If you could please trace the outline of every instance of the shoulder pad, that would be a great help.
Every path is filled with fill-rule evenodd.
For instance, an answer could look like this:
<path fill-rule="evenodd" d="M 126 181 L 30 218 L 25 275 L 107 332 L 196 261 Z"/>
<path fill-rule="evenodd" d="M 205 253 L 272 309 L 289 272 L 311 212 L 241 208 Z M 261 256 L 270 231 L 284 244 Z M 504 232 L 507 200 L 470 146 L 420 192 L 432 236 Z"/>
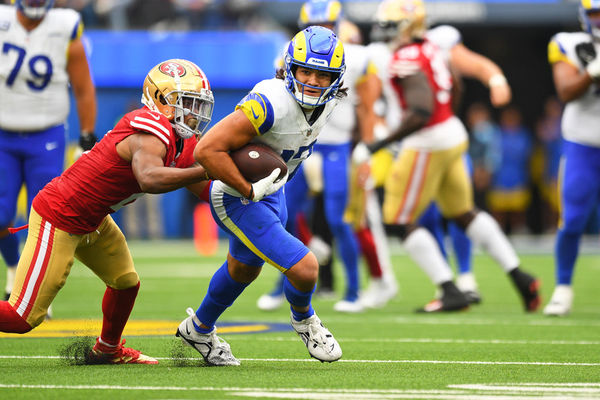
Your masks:
<path fill-rule="evenodd" d="M 152 134 L 156 136 L 168 146 L 170 142 L 170 138 L 172 134 L 170 124 L 166 118 L 162 114 L 148 110 L 140 110 L 139 112 L 135 112 L 132 114 L 129 122 L 130 126 L 136 130 Z"/>
<path fill-rule="evenodd" d="M 235 109 L 241 109 L 255 128 L 258 134 L 261 135 L 270 130 L 274 122 L 274 112 L 273 107 L 266 95 L 256 92 L 251 92 L 246 96 L 237 104 Z"/>

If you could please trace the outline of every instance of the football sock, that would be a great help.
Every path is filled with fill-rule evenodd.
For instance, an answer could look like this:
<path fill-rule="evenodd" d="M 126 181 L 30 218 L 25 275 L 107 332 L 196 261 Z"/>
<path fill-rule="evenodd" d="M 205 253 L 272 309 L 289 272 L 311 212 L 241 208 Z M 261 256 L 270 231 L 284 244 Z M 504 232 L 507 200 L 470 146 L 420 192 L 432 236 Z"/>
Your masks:
<path fill-rule="evenodd" d="M 284 290 L 284 275 L 280 275 L 275 284 L 275 286 L 273 290 L 268 294 L 271 296 L 276 297 L 282 295 Z"/>
<path fill-rule="evenodd" d="M 434 284 L 439 285 L 444 282 L 453 280 L 452 273 L 434 238 L 428 230 L 422 227 L 418 227 L 404 240 L 404 246 L 409 255 L 429 277 Z"/>
<path fill-rule="evenodd" d="M 19 242 L 17 234 L 8 234 L 0 239 L 0 253 L 4 260 L 6 265 L 11 266 L 17 266 L 19 259 Z"/>
<path fill-rule="evenodd" d="M 448 229 L 452 241 L 454 252 L 456 257 L 458 269 L 460 274 L 466 273 L 471 271 L 471 263 L 472 245 L 470 239 L 466 236 L 465 232 L 461 229 L 453 222 L 449 222 Z"/>
<path fill-rule="evenodd" d="M 342 221 L 340 213 L 340 219 L 336 222 L 330 220 L 330 228 L 337 245 L 338 254 L 342 260 L 346 275 L 346 288 L 345 300 L 354 301 L 358 298 L 359 284 L 359 273 L 358 266 L 359 248 L 353 231 L 350 225 Z M 341 209 L 343 214 L 344 207 L 342 204 Z"/>
<path fill-rule="evenodd" d="M 475 244 L 479 245 L 503 268 L 505 272 L 509 272 L 519 266 L 520 262 L 518 257 L 512 246 L 496 221 L 486 212 L 480 211 L 471 222 L 466 229 L 466 234 Z"/>
<path fill-rule="evenodd" d="M 300 321 L 304 319 L 309 318 L 316 313 L 314 311 L 312 305 L 309 305 L 309 309 L 307 312 L 303 313 L 297 311 L 292 307 L 290 306 L 291 311 L 294 319 L 296 321 Z"/>
<path fill-rule="evenodd" d="M 104 343 L 113 346 L 117 346 L 120 341 L 122 333 L 127 322 L 135 302 L 136 297 L 140 286 L 140 281 L 137 285 L 127 289 L 119 290 L 107 286 L 102 302 L 103 322 L 100 338 Z"/>
<path fill-rule="evenodd" d="M 12 291 L 16 275 L 16 266 L 8 267 L 7 265 L 6 279 L 5 292 L 6 294 L 10 294 Z"/>
<path fill-rule="evenodd" d="M 307 292 L 303 292 L 295 288 L 286 276 L 284 282 L 284 291 L 286 298 L 290 304 L 299 307 L 303 307 L 310 306 L 312 296 L 315 290 L 316 286 L 311 290 Z"/>
<path fill-rule="evenodd" d="M 32 328 L 14 309 L 7 301 L 0 301 L 0 331 L 10 333 L 24 333 L 29 332 Z"/>
<path fill-rule="evenodd" d="M 383 225 L 382 220 L 380 205 L 375 191 L 369 191 L 367 199 L 366 208 L 368 223 L 375 247 L 378 263 L 381 270 L 382 276 L 385 280 L 395 281 L 395 277 L 392 266 L 389 248 L 388 238 Z"/>
<path fill-rule="evenodd" d="M 359 243 L 361 251 L 364 257 L 370 273 L 370 276 L 374 278 L 381 278 L 383 274 L 381 266 L 378 257 L 372 233 L 367 227 L 358 229 L 355 233 Z"/>
<path fill-rule="evenodd" d="M 572 278 L 578 253 L 581 234 L 577 233 L 571 233 L 567 232 L 563 229 L 559 229 L 555 246 L 556 266 L 556 279 L 557 285 L 571 285 Z"/>
<path fill-rule="evenodd" d="M 436 205 L 432 204 L 422 215 L 419 219 L 419 224 L 428 230 L 433 235 L 444 258 L 448 258 L 446 250 L 444 244 L 444 233 L 443 222 L 442 217 Z"/>
<path fill-rule="evenodd" d="M 211 279 L 207 293 L 203 300 L 201 305 L 196 311 L 196 315 L 199 320 L 210 329 L 205 329 L 201 328 L 194 323 L 197 330 L 202 333 L 209 333 L 214 327 L 215 322 L 226 309 L 231 306 L 237 298 L 249 284 L 235 281 L 231 276 L 228 270 L 227 260 L 215 273 Z"/>

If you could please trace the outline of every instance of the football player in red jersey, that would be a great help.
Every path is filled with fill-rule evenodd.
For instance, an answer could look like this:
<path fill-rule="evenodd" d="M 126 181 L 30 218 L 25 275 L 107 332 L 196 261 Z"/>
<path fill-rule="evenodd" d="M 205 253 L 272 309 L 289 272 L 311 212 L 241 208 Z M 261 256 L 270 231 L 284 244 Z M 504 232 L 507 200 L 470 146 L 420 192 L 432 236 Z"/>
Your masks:
<path fill-rule="evenodd" d="M 534 311 L 539 307 L 538 280 L 519 269 L 520 260 L 506 237 L 490 215 L 475 208 L 470 177 L 461 159 L 468 146 L 468 135 L 463 125 L 452 111 L 453 77 L 440 49 L 426 39 L 425 8 L 422 0 L 384 0 L 377 11 L 387 13 L 390 21 L 396 21 L 396 37 L 393 43 L 394 51 L 389 68 L 392 86 L 400 101 L 403 117 L 400 125 L 389 137 L 367 145 L 361 142 L 353 152 L 353 160 L 359 164 L 368 160 L 370 154 L 402 138 L 402 148 L 395 160 L 384 186 L 385 196 L 383 207 L 383 219 L 401 239 L 409 255 L 441 290 L 442 296 L 426 305 L 420 312 L 450 311 L 468 308 L 469 301 L 452 282 L 452 273 L 432 235 L 417 223 L 419 217 L 432 201 L 436 200 L 444 217 L 457 223 L 475 244 L 480 244 L 511 278 L 523 300 L 526 311 Z"/>
<path fill-rule="evenodd" d="M 203 167 L 196 165 L 192 154 L 197 142 L 196 136 L 205 130 L 211 119 L 214 101 L 209 82 L 201 69 L 190 61 L 175 59 L 162 62 L 150 70 L 144 81 L 142 101 L 145 106 L 127 114 L 90 151 L 85 153 L 68 169 L 39 192 L 33 201 L 26 244 L 18 264 L 15 285 L 9 300 L 0 303 L 0 332 L 26 333 L 41 324 L 52 301 L 65 282 L 76 257 L 104 281 L 107 286 L 102 302 L 103 320 L 102 330 L 90 354 L 92 361 L 100 363 L 116 363 L 157 364 L 156 360 L 133 349 L 124 347 L 121 335 L 133 307 L 140 284 L 124 235 L 109 215 L 145 193 L 162 193 L 184 187 L 199 195 L 206 187 L 208 176 Z"/>

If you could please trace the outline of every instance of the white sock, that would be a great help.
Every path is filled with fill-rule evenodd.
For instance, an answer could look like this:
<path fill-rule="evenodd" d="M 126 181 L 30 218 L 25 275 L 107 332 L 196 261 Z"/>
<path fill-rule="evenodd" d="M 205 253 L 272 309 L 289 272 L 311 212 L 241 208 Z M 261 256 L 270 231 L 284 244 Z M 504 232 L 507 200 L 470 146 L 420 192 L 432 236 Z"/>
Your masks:
<path fill-rule="evenodd" d="M 13 267 L 7 267 L 5 293 L 11 293 L 12 291 L 16 275 L 16 266 L 11 266 Z"/>
<path fill-rule="evenodd" d="M 467 236 L 476 244 L 481 246 L 495 261 L 501 265 L 505 272 L 509 272 L 516 268 L 520 265 L 520 261 L 512 246 L 496 221 L 486 212 L 480 211 L 466 229 Z"/>
<path fill-rule="evenodd" d="M 452 280 L 452 273 L 450 268 L 443 256 L 439 248 L 437 243 L 431 233 L 424 228 L 420 227 L 408 235 L 404 242 L 404 247 L 410 256 L 421 268 L 429 277 L 434 284 L 438 285 L 444 282 Z"/>

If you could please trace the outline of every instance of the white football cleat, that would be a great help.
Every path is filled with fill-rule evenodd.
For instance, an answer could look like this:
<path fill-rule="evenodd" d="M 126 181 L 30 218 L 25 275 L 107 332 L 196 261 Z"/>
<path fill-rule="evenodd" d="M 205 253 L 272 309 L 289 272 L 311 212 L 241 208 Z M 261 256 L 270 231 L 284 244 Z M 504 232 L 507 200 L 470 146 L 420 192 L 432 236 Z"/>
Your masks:
<path fill-rule="evenodd" d="M 203 357 L 207 364 L 215 366 L 240 366 L 239 360 L 235 358 L 231 352 L 229 344 L 216 335 L 216 326 L 210 333 L 206 334 L 201 333 L 196 330 L 193 323 L 194 312 L 190 307 L 186 310 L 190 316 L 181 322 L 175 335 L 181 338 L 182 342 L 197 350 Z"/>
<path fill-rule="evenodd" d="M 570 313 L 572 306 L 574 295 L 572 287 L 569 285 L 557 285 L 554 291 L 550 301 L 546 306 L 543 311 L 544 314 L 550 316 L 565 316 Z"/>
<path fill-rule="evenodd" d="M 276 310 L 280 308 L 284 302 L 285 298 L 284 294 L 278 295 L 265 294 L 260 296 L 260 297 L 257 301 L 257 306 L 260 310 L 267 311 L 272 311 Z"/>
<path fill-rule="evenodd" d="M 359 302 L 366 308 L 382 308 L 393 298 L 398 294 L 398 287 L 395 281 L 383 278 L 371 278 L 369 285 L 365 291 L 359 296 Z"/>
<path fill-rule="evenodd" d="M 362 312 L 366 309 L 361 302 L 357 299 L 353 301 L 345 300 L 341 300 L 335 303 L 333 309 L 338 312 L 351 313 L 358 313 Z"/>
<path fill-rule="evenodd" d="M 300 321 L 296 321 L 292 313 L 291 320 L 291 325 L 303 341 L 312 357 L 322 362 L 333 362 L 339 360 L 342 355 L 342 351 L 338 343 L 328 329 L 324 327 L 317 315 L 315 313 L 310 317 Z"/>

